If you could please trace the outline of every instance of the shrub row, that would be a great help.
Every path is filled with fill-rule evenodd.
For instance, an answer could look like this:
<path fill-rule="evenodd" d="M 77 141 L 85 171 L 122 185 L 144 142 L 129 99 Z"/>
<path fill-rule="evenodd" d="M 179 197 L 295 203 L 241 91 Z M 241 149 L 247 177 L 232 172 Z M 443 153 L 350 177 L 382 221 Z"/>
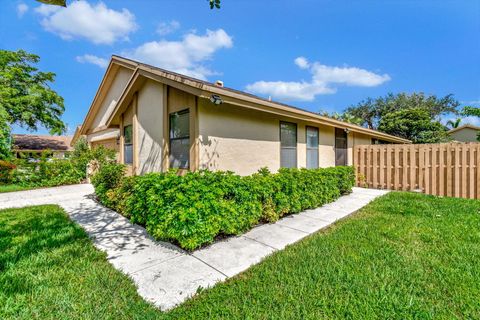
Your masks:
<path fill-rule="evenodd" d="M 229 172 L 214 172 L 208 171 L 190 172 L 182 176 L 174 171 L 163 173 L 153 173 L 142 176 L 124 178 L 125 167 L 117 164 L 109 164 L 103 166 L 92 179 L 97 195 L 101 202 L 130 218 L 132 222 L 144 225 L 149 233 L 157 239 L 175 242 L 185 249 L 191 250 L 212 242 L 217 236 L 241 234 L 261 222 L 272 222 L 287 214 L 296 213 L 306 209 L 318 207 L 334 200 L 344 193 L 350 192 L 354 182 L 354 171 L 352 167 L 338 167 L 315 169 L 280 169 L 278 173 L 273 174 L 264 168 L 254 175 L 242 177 Z"/>

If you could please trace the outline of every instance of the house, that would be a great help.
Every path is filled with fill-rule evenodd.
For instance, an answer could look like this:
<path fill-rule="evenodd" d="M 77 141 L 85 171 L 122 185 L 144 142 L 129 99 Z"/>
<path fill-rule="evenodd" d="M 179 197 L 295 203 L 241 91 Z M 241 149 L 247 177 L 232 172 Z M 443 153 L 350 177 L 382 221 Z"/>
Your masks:
<path fill-rule="evenodd" d="M 12 134 L 13 142 L 13 150 L 17 158 L 23 157 L 32 158 L 37 158 L 41 156 L 41 154 L 45 152 L 55 158 L 64 158 L 67 153 L 73 150 L 71 146 L 72 136 L 57 136 L 43 135 L 21 134 Z"/>
<path fill-rule="evenodd" d="M 480 133 L 480 127 L 469 124 L 465 124 L 456 128 L 454 128 L 448 131 L 448 135 L 455 141 L 462 142 L 477 142 L 479 141 L 477 137 Z"/>
<path fill-rule="evenodd" d="M 275 171 L 282 167 L 301 167 L 312 168 L 352 164 L 352 149 L 354 145 L 378 143 L 411 143 L 408 140 L 333 119 L 287 105 L 265 99 L 243 92 L 224 87 L 222 82 L 210 83 L 117 56 L 113 56 L 98 90 L 77 136 L 85 136 L 92 146 L 102 145 L 118 150 L 119 161 L 128 165 L 131 174 L 140 174 L 177 168 L 193 170 L 201 169 L 220 170 L 230 170 L 242 175 L 248 175 L 263 167 Z"/>

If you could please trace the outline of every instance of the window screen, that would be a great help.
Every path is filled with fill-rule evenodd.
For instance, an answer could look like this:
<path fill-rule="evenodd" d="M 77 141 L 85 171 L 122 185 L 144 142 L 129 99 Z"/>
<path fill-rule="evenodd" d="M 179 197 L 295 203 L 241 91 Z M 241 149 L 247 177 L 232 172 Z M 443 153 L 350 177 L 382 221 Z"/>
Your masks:
<path fill-rule="evenodd" d="M 288 168 L 297 168 L 297 128 L 296 124 L 292 123 L 284 122 L 280 122 L 280 140 L 281 144 L 280 163 L 281 167 Z"/>
<path fill-rule="evenodd" d="M 189 168 L 190 140 L 189 130 L 189 109 L 170 114 L 170 168 L 182 168 L 186 169 Z"/>
<path fill-rule="evenodd" d="M 306 126 L 306 131 L 306 165 L 308 169 L 317 168 L 319 167 L 319 154 L 318 150 L 319 140 L 319 132 L 318 128 Z"/>
<path fill-rule="evenodd" d="M 133 162 L 133 146 L 132 129 L 132 125 L 129 125 L 124 127 L 124 163 L 127 164 L 132 164 Z"/>

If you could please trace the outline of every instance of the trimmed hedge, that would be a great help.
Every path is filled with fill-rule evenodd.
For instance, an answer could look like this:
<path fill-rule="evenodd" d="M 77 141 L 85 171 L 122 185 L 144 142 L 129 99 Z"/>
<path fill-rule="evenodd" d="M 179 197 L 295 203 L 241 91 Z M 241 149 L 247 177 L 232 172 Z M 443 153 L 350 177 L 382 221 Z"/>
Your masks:
<path fill-rule="evenodd" d="M 110 164 L 102 167 L 92 181 L 99 199 L 104 204 L 130 218 L 132 222 L 144 225 L 149 233 L 157 239 L 175 242 L 185 249 L 192 250 L 212 242 L 219 236 L 240 234 L 248 230 L 260 222 L 274 222 L 286 214 L 297 213 L 306 209 L 319 207 L 338 198 L 342 194 L 350 192 L 354 182 L 354 169 L 350 167 L 338 167 L 314 169 L 280 169 L 278 173 L 273 174 L 264 168 L 254 175 L 242 177 L 229 172 L 215 172 L 207 171 L 191 172 L 180 176 L 175 170 L 164 173 L 153 173 L 142 176 L 123 178 L 124 167 L 120 165 Z"/>

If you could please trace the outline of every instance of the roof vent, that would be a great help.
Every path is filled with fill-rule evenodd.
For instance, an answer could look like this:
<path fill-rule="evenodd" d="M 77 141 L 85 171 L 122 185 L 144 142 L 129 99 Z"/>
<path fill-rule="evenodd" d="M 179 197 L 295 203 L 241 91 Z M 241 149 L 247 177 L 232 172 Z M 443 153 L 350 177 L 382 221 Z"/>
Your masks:
<path fill-rule="evenodd" d="M 224 87 L 224 82 L 220 80 L 217 80 L 215 83 L 216 86 L 220 87 Z"/>

